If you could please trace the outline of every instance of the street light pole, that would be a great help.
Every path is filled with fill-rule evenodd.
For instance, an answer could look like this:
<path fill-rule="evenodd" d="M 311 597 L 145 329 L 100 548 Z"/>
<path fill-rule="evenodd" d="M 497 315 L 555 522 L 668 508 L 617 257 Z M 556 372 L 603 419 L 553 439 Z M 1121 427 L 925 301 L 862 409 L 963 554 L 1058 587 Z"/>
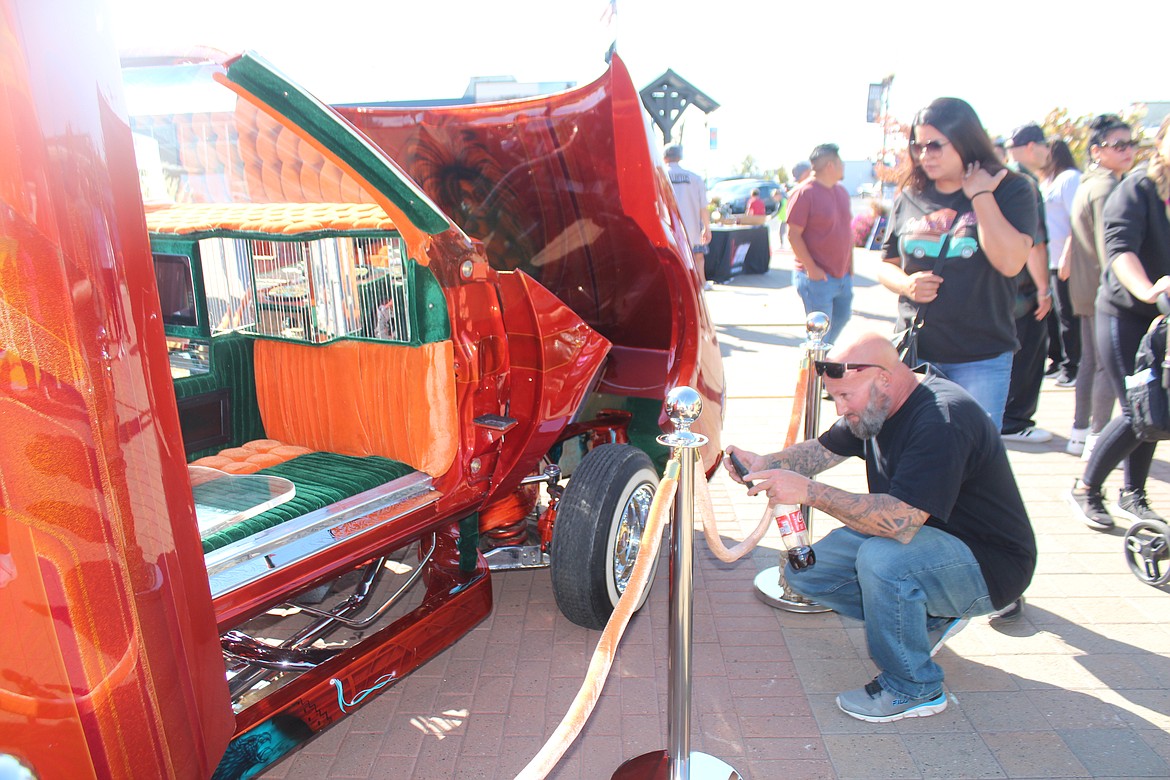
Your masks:
<path fill-rule="evenodd" d="M 881 119 L 883 131 L 883 137 L 881 157 L 883 166 L 885 166 L 888 152 L 889 112 L 889 96 L 892 83 L 894 78 L 894 74 L 890 74 L 881 81 L 882 93 L 882 115 Z M 884 199 L 884 182 L 880 190 L 882 199 Z"/>

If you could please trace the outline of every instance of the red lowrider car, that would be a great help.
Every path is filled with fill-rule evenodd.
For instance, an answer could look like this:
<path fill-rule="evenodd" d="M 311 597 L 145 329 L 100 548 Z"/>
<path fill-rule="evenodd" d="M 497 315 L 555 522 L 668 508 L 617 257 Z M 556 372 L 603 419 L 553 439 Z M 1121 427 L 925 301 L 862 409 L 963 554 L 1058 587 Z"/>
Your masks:
<path fill-rule="evenodd" d="M 40 777 L 248 777 L 455 642 L 491 610 L 491 570 L 549 565 L 558 604 L 571 621 L 600 628 L 625 585 L 665 452 L 654 440 L 666 424 L 661 403 L 671 386 L 690 384 L 704 397 L 705 465 L 716 467 L 723 398 L 722 365 L 692 259 L 635 90 L 619 58 L 594 84 L 548 98 L 446 109 L 330 109 L 251 53 L 217 62 L 131 59 L 122 79 L 102 6 L 85 2 L 65 16 L 34 0 L 0 0 L 0 607 L 8 625 L 0 644 L 0 768 L 22 763 Z"/>

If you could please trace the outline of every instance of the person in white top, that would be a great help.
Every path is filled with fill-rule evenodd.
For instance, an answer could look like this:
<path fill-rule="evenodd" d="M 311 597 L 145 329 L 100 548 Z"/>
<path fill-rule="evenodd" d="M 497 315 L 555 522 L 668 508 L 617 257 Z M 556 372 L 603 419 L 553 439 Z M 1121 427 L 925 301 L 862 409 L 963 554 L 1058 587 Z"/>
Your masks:
<path fill-rule="evenodd" d="M 705 280 L 705 257 L 711 236 L 706 188 L 703 178 L 697 174 L 681 167 L 682 151 L 681 145 L 670 145 L 664 151 L 663 156 L 682 220 L 700 277 L 704 279 L 704 289 L 711 289 L 711 283 Z"/>
<path fill-rule="evenodd" d="M 1041 190 L 1044 196 L 1046 221 L 1048 236 L 1048 254 L 1050 274 L 1050 289 L 1054 291 L 1054 317 L 1050 319 L 1050 340 L 1055 336 L 1060 346 L 1049 350 L 1051 354 L 1058 354 L 1063 358 L 1055 384 L 1062 387 L 1074 386 L 1079 369 L 1081 354 L 1081 341 L 1079 323 L 1074 316 L 1067 281 L 1059 279 L 1058 272 L 1061 257 L 1069 251 L 1072 233 L 1071 222 L 1073 202 L 1081 177 L 1081 173 L 1067 144 L 1062 139 L 1053 139 L 1049 146 L 1050 156 L 1049 163 L 1041 170 Z"/>

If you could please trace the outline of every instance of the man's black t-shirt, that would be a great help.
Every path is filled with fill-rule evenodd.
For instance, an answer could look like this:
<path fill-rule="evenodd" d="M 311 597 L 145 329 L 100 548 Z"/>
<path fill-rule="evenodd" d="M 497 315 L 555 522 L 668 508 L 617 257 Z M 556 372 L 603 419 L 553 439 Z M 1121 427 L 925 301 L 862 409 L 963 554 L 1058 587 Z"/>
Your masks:
<path fill-rule="evenodd" d="M 1037 554 L 1034 535 L 998 430 L 978 403 L 959 386 L 934 374 L 928 374 L 873 439 L 861 440 L 853 435 L 843 418 L 818 438 L 821 445 L 835 454 L 865 458 L 870 493 L 886 493 L 931 515 L 925 524 L 946 531 L 966 543 L 979 563 L 995 608 L 1004 607 L 1023 593 L 1032 578 Z"/>
<path fill-rule="evenodd" d="M 921 193 L 903 190 L 895 201 L 882 254 L 887 261 L 896 260 L 906 274 L 933 270 L 944 278 L 936 297 L 927 307 L 918 340 L 918 356 L 927 362 L 960 363 L 987 359 L 1018 349 L 1014 319 L 1017 280 L 1004 276 L 991 265 L 978 241 L 978 223 L 971 202 L 961 190 L 943 195 L 931 184 Z M 1036 195 L 1031 185 L 1021 175 L 1008 175 L 992 193 L 1003 215 L 1019 232 L 1034 238 L 1037 228 Z M 909 327 L 920 305 L 903 296 L 899 297 L 899 330 Z"/>

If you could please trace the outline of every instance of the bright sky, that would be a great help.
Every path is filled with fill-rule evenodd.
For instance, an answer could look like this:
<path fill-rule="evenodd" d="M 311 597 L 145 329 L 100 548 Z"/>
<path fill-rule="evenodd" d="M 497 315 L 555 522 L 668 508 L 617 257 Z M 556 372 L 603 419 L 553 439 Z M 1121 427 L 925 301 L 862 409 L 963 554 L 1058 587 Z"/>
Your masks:
<path fill-rule="evenodd" d="M 967 99 L 993 134 L 1042 117 L 1053 107 L 1067 107 L 1072 115 L 1124 110 L 1131 102 L 1170 101 L 1161 37 L 1170 22 L 1168 0 L 1134 0 L 1088 13 L 1076 4 L 1015 0 L 1011 12 L 955 3 L 878 4 L 835 0 L 745 0 L 739 4 L 675 0 L 617 0 L 617 47 L 639 89 L 670 67 L 722 105 L 708 117 L 692 107 L 684 115 L 684 165 L 712 177 L 728 174 L 749 153 L 765 168 L 789 167 L 819 142 L 836 141 L 846 159 L 872 159 L 881 148 L 881 130 L 864 122 L 868 85 L 894 73 L 890 112 L 908 122 L 916 110 L 943 94 Z M 230 51 L 252 48 L 322 99 L 332 103 L 457 97 L 463 94 L 471 76 L 513 75 L 518 81 L 592 81 L 604 71 L 603 53 L 612 37 L 602 23 L 606 0 L 430 0 L 203 0 L 191 4 L 164 0 L 109 0 L 120 47 L 184 47 L 203 44 Z M 718 150 L 708 150 L 706 125 L 718 129 Z M 1145 42 L 1142 30 L 1153 31 L 1156 42 Z"/>

